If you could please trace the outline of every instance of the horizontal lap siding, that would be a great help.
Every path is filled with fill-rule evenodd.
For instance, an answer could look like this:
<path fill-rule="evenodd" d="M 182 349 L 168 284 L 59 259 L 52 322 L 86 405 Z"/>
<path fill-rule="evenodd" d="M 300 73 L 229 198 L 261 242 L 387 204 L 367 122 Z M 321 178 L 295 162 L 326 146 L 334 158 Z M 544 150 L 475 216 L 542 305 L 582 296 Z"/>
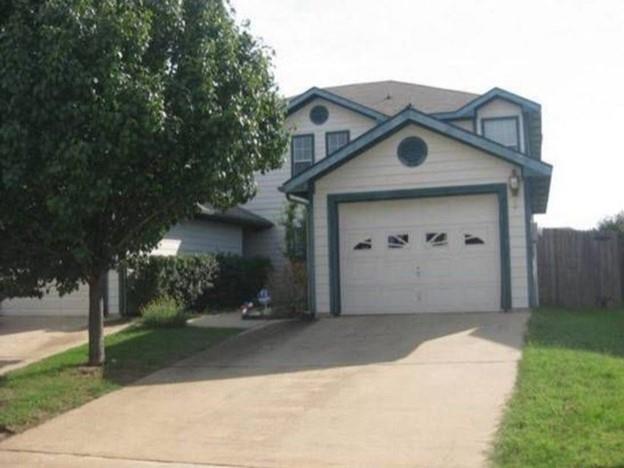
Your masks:
<path fill-rule="evenodd" d="M 211 221 L 192 220 L 180 223 L 169 230 L 152 254 L 169 256 L 173 255 L 188 254 L 217 253 L 222 252 L 242 255 L 242 227 Z"/>
<path fill-rule="evenodd" d="M 88 313 L 88 286 L 82 283 L 77 290 L 64 296 L 60 296 L 53 290 L 41 299 L 33 298 L 19 298 L 3 301 L 0 305 L 0 315 L 45 316 L 86 316 Z M 108 296 L 109 312 L 112 314 L 119 314 L 119 294 L 118 275 L 116 271 L 110 270 L 108 276 Z"/>
<path fill-rule="evenodd" d="M 316 303 L 318 312 L 329 312 L 329 274 L 327 220 L 327 195 L 333 193 L 358 192 L 486 184 L 501 183 L 506 184 L 513 166 L 506 162 L 420 127 L 413 125 L 404 129 L 316 181 L 315 188 L 314 216 Z M 528 308 L 528 292 L 525 224 L 524 217 L 524 198 L 522 192 L 517 197 L 509 196 L 509 219 L 512 302 L 512 308 Z M 411 135 L 423 137 L 428 146 L 428 157 L 420 167 L 408 168 L 402 165 L 396 156 L 396 148 L 402 139 Z"/>
<path fill-rule="evenodd" d="M 283 266 L 285 260 L 283 255 L 284 247 L 284 229 L 280 224 L 286 202 L 286 196 L 277 189 L 291 177 L 290 144 L 283 158 L 283 164 L 281 168 L 264 174 L 257 174 L 256 178 L 258 189 L 256 196 L 243 207 L 273 222 L 275 226 L 269 229 L 260 231 L 247 233 L 245 237 L 245 255 L 252 256 L 257 255 L 268 256 L 277 268 Z M 304 134 L 314 134 L 315 161 L 325 158 L 325 133 L 349 129 L 351 140 L 356 138 L 374 126 L 375 121 L 329 102 L 322 99 L 316 99 L 292 114 L 287 119 L 286 125 L 291 135 Z M 329 115 L 328 120 L 323 125 L 314 125 L 309 118 L 309 113 L 312 107 L 321 103 L 328 109 Z"/>

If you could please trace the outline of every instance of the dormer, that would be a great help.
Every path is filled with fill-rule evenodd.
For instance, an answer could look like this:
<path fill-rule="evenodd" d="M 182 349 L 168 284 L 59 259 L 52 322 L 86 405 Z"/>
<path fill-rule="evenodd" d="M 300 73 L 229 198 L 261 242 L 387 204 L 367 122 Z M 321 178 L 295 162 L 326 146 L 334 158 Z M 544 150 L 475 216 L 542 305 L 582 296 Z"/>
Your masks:
<path fill-rule="evenodd" d="M 459 109 L 453 112 L 439 113 L 433 115 L 437 118 L 443 120 L 465 130 L 473 132 L 510 149 L 520 152 L 534 159 L 541 159 L 541 108 L 539 104 L 499 88 L 495 88 Z"/>

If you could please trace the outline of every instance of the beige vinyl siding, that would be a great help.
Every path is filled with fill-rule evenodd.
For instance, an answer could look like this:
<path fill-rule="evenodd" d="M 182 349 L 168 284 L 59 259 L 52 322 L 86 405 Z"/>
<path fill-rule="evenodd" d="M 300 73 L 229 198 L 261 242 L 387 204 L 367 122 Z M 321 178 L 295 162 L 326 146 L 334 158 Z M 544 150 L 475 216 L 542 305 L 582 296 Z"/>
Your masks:
<path fill-rule="evenodd" d="M 275 224 L 274 228 L 251 233 L 245 236 L 245 255 L 251 256 L 255 255 L 268 256 L 276 267 L 281 267 L 284 263 L 283 251 L 284 247 L 284 230 L 280 223 L 287 197 L 277 189 L 291 177 L 290 144 L 283 158 L 283 164 L 281 168 L 265 174 L 257 174 L 256 178 L 258 189 L 256 196 L 243 207 L 271 221 Z M 376 125 L 376 121 L 322 99 L 317 98 L 287 117 L 286 126 L 291 135 L 306 134 L 314 134 L 315 162 L 326 156 L 325 137 L 326 132 L 349 130 L 352 141 Z M 323 125 L 315 125 L 309 118 L 310 109 L 319 103 L 327 107 L 329 114 L 328 119 Z"/>
<path fill-rule="evenodd" d="M 228 224 L 210 221 L 194 220 L 180 223 L 169 230 L 152 254 L 168 256 L 184 254 L 218 253 L 222 252 L 242 255 L 243 236 L 241 227 Z"/>
<path fill-rule="evenodd" d="M 518 117 L 519 123 L 519 131 L 520 151 L 525 152 L 524 131 L 524 122 L 521 107 L 517 105 L 502 99 L 494 99 L 478 109 L 477 114 L 477 133 L 482 135 L 482 128 L 481 121 L 485 118 L 512 117 Z"/>
<path fill-rule="evenodd" d="M 315 185 L 314 215 L 316 300 L 318 312 L 329 312 L 329 280 L 327 214 L 327 195 L 333 193 L 360 192 L 416 188 L 486 184 L 507 182 L 513 166 L 506 162 L 468 146 L 415 125 L 410 125 L 318 180 Z M 509 196 L 509 221 L 511 264 L 512 308 L 528 308 L 528 290 L 525 225 L 523 194 L 522 191 L 517 197 Z M 396 155 L 397 146 L 403 138 L 414 135 L 423 138 L 428 146 L 428 157 L 420 167 L 408 168 L 400 163 Z"/>

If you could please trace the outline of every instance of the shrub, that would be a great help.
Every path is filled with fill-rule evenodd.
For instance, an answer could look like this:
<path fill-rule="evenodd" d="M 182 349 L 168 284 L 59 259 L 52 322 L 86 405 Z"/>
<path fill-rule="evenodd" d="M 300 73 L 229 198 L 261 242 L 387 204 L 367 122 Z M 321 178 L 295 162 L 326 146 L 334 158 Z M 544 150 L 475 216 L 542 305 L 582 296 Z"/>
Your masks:
<path fill-rule="evenodd" d="M 145 326 L 153 328 L 167 328 L 182 327 L 186 325 L 186 315 L 183 308 L 175 299 L 168 297 L 161 297 L 152 301 L 141 310 L 142 322 Z"/>
<path fill-rule="evenodd" d="M 281 270 L 271 275 L 269 289 L 272 296 L 272 309 L 275 315 L 280 316 L 288 316 L 290 317 L 300 315 L 307 309 L 307 278 L 306 263 L 301 261 L 291 261 L 286 263 Z"/>
<path fill-rule="evenodd" d="M 138 258 L 128 264 L 129 272 L 127 282 L 127 309 L 132 314 L 140 310 L 148 303 L 160 297 L 168 296 L 189 310 L 199 310 L 197 301 L 205 292 L 214 286 L 214 279 L 218 271 L 217 261 L 213 255 L 189 255 L 176 257 L 152 256 Z"/>
<path fill-rule="evenodd" d="M 221 307 L 238 307 L 245 301 L 253 300 L 261 289 L 267 285 L 268 277 L 272 268 L 270 260 L 261 257 L 245 258 L 230 254 L 217 254 L 218 272 L 214 282 L 214 287 L 202 298 L 206 306 Z"/>
<path fill-rule="evenodd" d="M 131 315 L 142 309 L 145 305 L 157 298 L 164 296 L 170 297 L 189 310 L 200 312 L 209 307 L 237 307 L 244 301 L 254 297 L 261 288 L 265 286 L 271 265 L 269 260 L 262 258 L 244 258 L 237 255 L 227 254 L 207 255 L 173 256 L 169 257 L 157 256 L 141 257 L 128 264 L 129 273 L 126 281 L 127 297 L 127 312 Z"/>

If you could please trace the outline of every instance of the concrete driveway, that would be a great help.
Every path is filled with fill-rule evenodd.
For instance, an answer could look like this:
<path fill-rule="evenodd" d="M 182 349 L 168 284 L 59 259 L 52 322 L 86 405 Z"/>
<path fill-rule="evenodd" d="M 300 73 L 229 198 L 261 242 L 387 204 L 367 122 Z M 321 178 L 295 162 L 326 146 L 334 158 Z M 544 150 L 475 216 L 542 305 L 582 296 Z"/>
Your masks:
<path fill-rule="evenodd" d="M 0 465 L 88 466 L 166 466 L 207 465 L 268 467 L 279 466 L 482 466 L 506 400 L 512 390 L 528 313 L 385 316 L 326 318 L 310 323 L 284 322 L 238 337 L 152 375 L 132 386 L 108 395 L 0 444 Z"/>

